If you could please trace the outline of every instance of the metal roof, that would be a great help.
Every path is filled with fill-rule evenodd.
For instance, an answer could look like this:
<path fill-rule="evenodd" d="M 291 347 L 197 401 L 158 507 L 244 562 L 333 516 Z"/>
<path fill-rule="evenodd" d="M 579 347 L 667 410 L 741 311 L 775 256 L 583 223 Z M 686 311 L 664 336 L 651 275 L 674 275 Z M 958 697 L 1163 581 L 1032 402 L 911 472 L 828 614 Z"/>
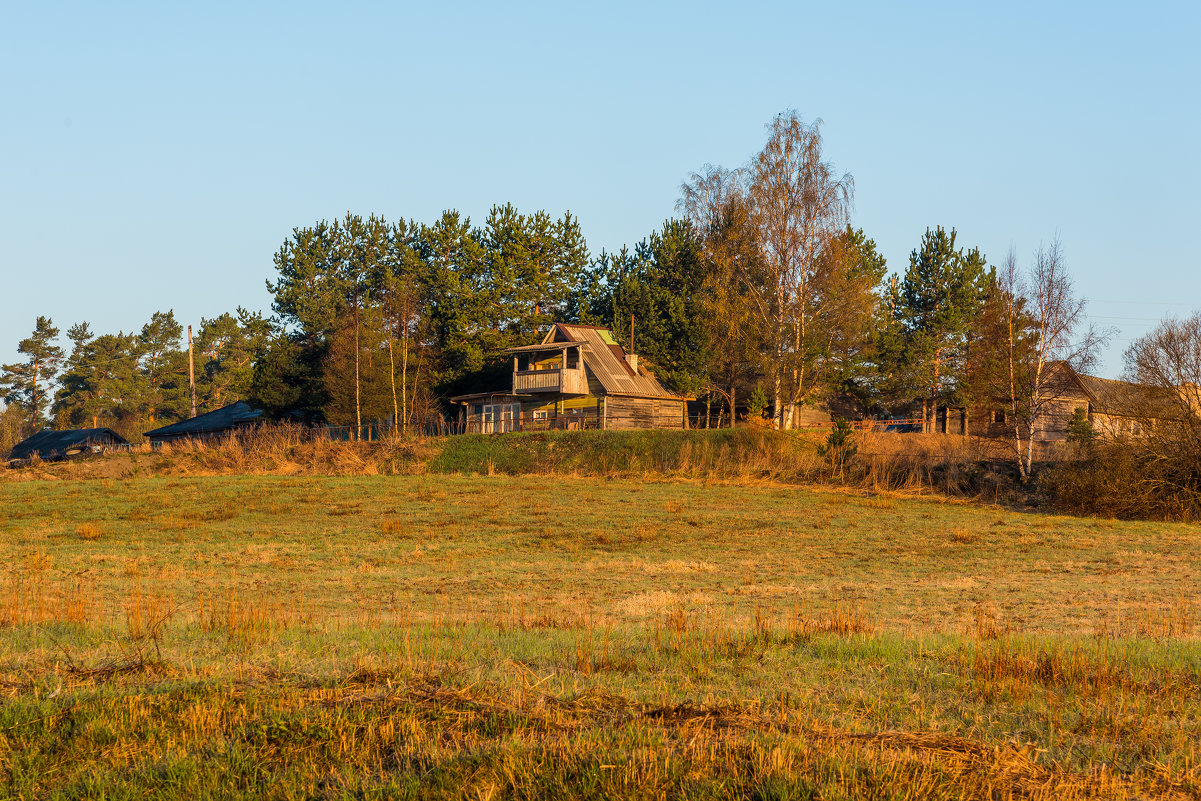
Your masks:
<path fill-rule="evenodd" d="M 643 397 L 678 398 L 663 387 L 653 375 L 634 370 L 629 364 L 622 347 L 614 342 L 610 330 L 598 327 L 561 323 L 556 323 L 544 340 L 543 346 L 556 346 L 562 342 L 583 344 L 581 350 L 586 368 L 592 373 L 609 395 L 629 395 Z"/>
<path fill-rule="evenodd" d="M 204 436 L 229 430 L 257 420 L 264 412 L 252 408 L 244 402 L 239 401 L 235 403 L 202 415 L 146 432 L 145 437 L 152 439 L 159 439 L 194 436 Z"/>
<path fill-rule="evenodd" d="M 1142 417 L 1168 420 L 1182 418 L 1180 409 L 1176 407 L 1174 394 L 1163 388 L 1150 386 L 1076 373 L 1076 377 L 1093 402 L 1093 412 L 1123 417 Z"/>
<path fill-rule="evenodd" d="M 36 455 L 47 461 L 61 458 L 68 455 L 68 451 L 87 448 L 96 445 L 127 444 L 127 440 L 108 427 L 59 431 L 46 429 L 31 436 L 15 445 L 9 455 L 9 459 L 28 459 Z"/>

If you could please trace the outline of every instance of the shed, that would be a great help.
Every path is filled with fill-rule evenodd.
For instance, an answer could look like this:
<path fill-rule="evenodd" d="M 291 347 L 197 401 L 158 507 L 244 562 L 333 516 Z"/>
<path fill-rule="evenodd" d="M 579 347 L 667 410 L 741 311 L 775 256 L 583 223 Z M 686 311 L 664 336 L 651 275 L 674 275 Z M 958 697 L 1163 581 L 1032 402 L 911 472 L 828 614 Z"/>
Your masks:
<path fill-rule="evenodd" d="M 128 441 L 108 427 L 58 431 L 45 429 L 25 439 L 13 447 L 8 458 L 13 461 L 21 461 L 30 459 L 36 456 L 45 461 L 53 461 L 87 453 L 98 453 L 118 445 L 127 445 Z"/>
<path fill-rule="evenodd" d="M 147 432 L 144 436 L 155 446 L 168 442 L 183 439 L 204 439 L 228 434 L 255 424 L 263 414 L 262 410 L 254 409 L 244 402 L 238 402 L 204 414 Z"/>

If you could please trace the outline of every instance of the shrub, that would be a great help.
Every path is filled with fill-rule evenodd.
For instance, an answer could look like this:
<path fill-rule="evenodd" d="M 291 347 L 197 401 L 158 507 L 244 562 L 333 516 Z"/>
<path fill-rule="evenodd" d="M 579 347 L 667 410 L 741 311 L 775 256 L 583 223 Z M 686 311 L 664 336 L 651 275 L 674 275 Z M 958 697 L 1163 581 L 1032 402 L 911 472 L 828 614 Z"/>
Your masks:
<path fill-rule="evenodd" d="M 1198 490 L 1197 466 L 1182 466 L 1182 461 L 1144 447 L 1134 440 L 1093 442 L 1084 458 L 1062 461 L 1050 467 L 1040 476 L 1039 489 L 1048 505 L 1062 512 L 1128 519 L 1193 520 L 1201 517 L 1201 494 Z"/>

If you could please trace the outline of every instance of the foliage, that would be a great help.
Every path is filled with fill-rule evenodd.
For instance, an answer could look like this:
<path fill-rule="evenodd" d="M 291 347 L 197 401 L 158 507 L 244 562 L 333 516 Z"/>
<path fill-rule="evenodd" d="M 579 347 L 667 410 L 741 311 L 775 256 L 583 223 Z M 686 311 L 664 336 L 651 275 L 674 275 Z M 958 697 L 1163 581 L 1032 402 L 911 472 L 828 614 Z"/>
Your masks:
<path fill-rule="evenodd" d="M 858 447 L 855 443 L 853 428 L 844 418 L 836 418 L 834 424 L 825 441 L 817 446 L 817 452 L 841 475 L 850 460 L 858 452 Z"/>
<path fill-rule="evenodd" d="M 661 229 L 636 245 L 632 253 L 624 249 L 616 255 L 603 254 L 592 266 L 607 289 L 589 310 L 589 319 L 601 320 L 612 329 L 615 339 L 629 351 L 645 357 L 659 370 L 667 386 L 683 394 L 695 395 L 704 384 L 712 358 L 703 302 L 707 267 L 700 243 L 690 223 L 678 220 L 667 220 Z M 634 324 L 634 343 L 630 342 L 631 317 Z"/>
<path fill-rule="evenodd" d="M 1164 458 L 1137 439 L 1127 438 L 1116 440 L 1099 438 L 1090 443 L 1082 458 L 1061 461 L 1049 466 L 1038 478 L 1038 486 L 1049 507 L 1063 513 L 1125 519 L 1192 521 L 1201 520 L 1201 473 L 1196 464 L 1173 458 Z"/>
<path fill-rule="evenodd" d="M 1099 434 L 1088 417 L 1087 409 L 1081 407 L 1076 407 L 1068 421 L 1066 428 L 1066 438 L 1068 442 L 1085 445 L 1095 441 Z"/>
<path fill-rule="evenodd" d="M 181 327 L 170 310 L 166 312 L 155 312 L 139 333 L 94 334 L 86 321 L 72 326 L 67 333 L 73 346 L 63 368 L 53 406 L 55 424 L 60 428 L 83 427 L 111 427 L 128 438 L 136 438 L 145 430 L 186 418 L 190 412 L 187 355 L 180 347 Z"/>
<path fill-rule="evenodd" d="M 0 411 L 0 455 L 6 455 L 12 448 L 16 444 L 28 435 L 27 421 L 22 409 L 14 405 L 6 405 Z"/>
<path fill-rule="evenodd" d="M 255 366 L 265 355 L 272 334 L 270 322 L 260 314 L 238 307 L 235 315 L 224 313 L 213 319 L 202 319 L 194 347 L 197 357 L 197 378 L 198 412 L 210 411 L 250 397 L 254 378 Z"/>
<path fill-rule="evenodd" d="M 37 430 L 43 426 L 46 411 L 51 401 L 50 387 L 57 373 L 63 354 L 62 348 L 53 343 L 60 331 L 48 317 L 39 316 L 36 320 L 34 330 L 31 336 L 18 342 L 18 352 L 26 357 L 24 361 L 0 366 L 0 396 L 6 404 L 16 406 L 24 412 L 26 430 Z"/>
<path fill-rule="evenodd" d="M 767 396 L 761 386 L 756 385 L 750 396 L 749 403 L 749 414 L 750 418 L 756 420 L 761 419 L 769 404 Z"/>
<path fill-rule="evenodd" d="M 927 414 L 932 417 L 938 404 L 959 402 L 967 371 L 969 332 L 978 315 L 988 288 L 989 277 L 984 256 L 976 249 L 967 252 L 956 246 L 957 233 L 953 228 L 949 233 L 940 226 L 933 230 L 927 229 L 920 247 L 911 253 L 909 266 L 901 283 L 898 295 L 897 319 L 905 338 L 906 347 L 897 367 L 910 372 L 912 385 L 923 387 L 927 396 Z"/>

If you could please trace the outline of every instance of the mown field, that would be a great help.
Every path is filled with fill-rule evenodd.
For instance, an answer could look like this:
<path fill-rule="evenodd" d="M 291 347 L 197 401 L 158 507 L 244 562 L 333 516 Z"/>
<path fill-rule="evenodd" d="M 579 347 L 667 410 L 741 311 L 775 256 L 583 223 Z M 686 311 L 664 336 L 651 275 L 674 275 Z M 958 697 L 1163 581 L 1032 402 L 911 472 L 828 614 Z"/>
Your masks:
<path fill-rule="evenodd" d="M 353 477 L 220 476 L 28 481 L 0 486 L 0 798 L 344 798 L 441 797 L 940 798 L 1201 797 L 1201 597 L 1201 528 L 1036 515 L 936 498 L 890 497 L 770 484 L 529 476 L 410 475 Z"/>

